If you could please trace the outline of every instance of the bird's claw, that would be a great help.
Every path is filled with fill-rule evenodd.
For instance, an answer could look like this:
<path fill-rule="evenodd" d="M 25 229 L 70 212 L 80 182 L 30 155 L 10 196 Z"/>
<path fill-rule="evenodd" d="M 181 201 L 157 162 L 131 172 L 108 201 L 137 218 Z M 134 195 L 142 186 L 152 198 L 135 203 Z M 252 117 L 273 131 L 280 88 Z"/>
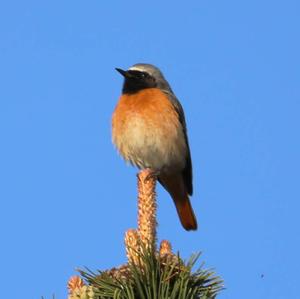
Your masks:
<path fill-rule="evenodd" d="M 148 172 L 144 180 L 144 182 L 148 182 L 148 181 L 153 179 L 156 180 L 157 180 L 157 178 L 159 175 L 159 171 L 154 170 L 150 169 L 146 169 L 147 173 Z"/>

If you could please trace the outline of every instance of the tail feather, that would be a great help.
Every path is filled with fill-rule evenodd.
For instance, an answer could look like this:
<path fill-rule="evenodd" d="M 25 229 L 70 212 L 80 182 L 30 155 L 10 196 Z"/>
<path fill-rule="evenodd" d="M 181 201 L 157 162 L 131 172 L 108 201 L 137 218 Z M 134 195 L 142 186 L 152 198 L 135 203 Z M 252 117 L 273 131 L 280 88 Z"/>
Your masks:
<path fill-rule="evenodd" d="M 197 230 L 197 221 L 193 210 L 190 201 L 184 182 L 182 175 L 179 174 L 177 175 L 168 176 L 164 175 L 159 177 L 159 181 L 163 186 L 170 194 L 173 200 L 176 207 L 177 212 L 182 225 L 186 230 Z"/>
<path fill-rule="evenodd" d="M 188 196 L 185 196 L 187 197 L 183 200 L 178 200 L 174 199 L 174 201 L 180 220 L 183 227 L 187 230 L 197 230 L 197 221 Z"/>

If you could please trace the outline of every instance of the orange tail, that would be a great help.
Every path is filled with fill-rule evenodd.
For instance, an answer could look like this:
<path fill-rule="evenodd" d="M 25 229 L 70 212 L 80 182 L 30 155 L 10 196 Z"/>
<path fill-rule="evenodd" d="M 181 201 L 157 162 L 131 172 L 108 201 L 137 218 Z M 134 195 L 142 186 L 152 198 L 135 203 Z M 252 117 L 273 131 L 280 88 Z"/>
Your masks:
<path fill-rule="evenodd" d="M 177 211 L 179 217 L 182 225 L 186 230 L 197 230 L 197 221 L 193 210 L 190 201 L 188 194 L 185 187 L 183 179 L 181 174 L 170 176 L 159 176 L 159 180 L 164 187 L 170 194 L 175 204 Z"/>
<path fill-rule="evenodd" d="M 189 199 L 187 194 L 186 193 L 186 197 L 183 201 L 182 199 L 178 200 L 174 199 L 174 204 L 175 202 L 176 207 L 182 226 L 187 230 L 197 230 L 197 221 L 193 210 Z"/>

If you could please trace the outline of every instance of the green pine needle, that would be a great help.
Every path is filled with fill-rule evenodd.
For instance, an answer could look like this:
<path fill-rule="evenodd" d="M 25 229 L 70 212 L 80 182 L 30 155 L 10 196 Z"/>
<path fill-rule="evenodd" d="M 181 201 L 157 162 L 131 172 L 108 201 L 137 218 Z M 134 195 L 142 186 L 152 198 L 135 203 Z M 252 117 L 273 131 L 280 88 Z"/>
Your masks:
<path fill-rule="evenodd" d="M 190 299 L 214 299 L 223 288 L 223 281 L 211 270 L 204 270 L 202 265 L 194 272 L 191 271 L 201 254 L 192 255 L 187 262 L 183 262 L 179 256 L 173 256 L 169 258 L 161 259 L 154 255 L 151 250 L 141 250 L 145 253 L 139 253 L 141 264 L 137 265 L 132 264 L 126 265 L 118 269 L 114 269 L 115 273 L 120 274 L 121 268 L 123 269 L 122 275 L 113 275 L 111 271 L 94 273 L 87 269 L 87 271 L 80 270 L 81 275 L 84 277 L 88 284 L 93 285 L 97 290 L 97 295 L 99 299 Z"/>

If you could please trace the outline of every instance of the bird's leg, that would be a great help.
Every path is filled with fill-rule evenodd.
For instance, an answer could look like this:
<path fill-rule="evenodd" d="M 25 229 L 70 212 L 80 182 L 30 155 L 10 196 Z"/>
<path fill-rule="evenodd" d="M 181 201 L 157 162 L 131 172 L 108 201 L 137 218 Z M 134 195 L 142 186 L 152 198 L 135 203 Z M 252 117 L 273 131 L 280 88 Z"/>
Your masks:
<path fill-rule="evenodd" d="M 144 180 L 146 182 L 152 179 L 158 180 L 157 179 L 158 175 L 159 177 L 160 171 L 151 169 L 152 168 L 147 168 L 142 171 L 145 172 L 146 176 Z"/>

